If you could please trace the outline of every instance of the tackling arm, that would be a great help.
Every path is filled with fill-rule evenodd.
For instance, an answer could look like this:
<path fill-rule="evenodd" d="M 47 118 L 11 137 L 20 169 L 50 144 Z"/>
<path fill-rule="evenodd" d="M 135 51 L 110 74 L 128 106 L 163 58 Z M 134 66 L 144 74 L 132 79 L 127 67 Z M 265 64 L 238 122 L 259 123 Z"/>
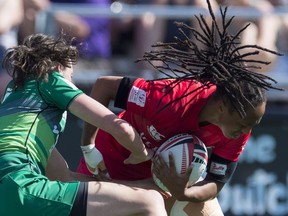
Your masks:
<path fill-rule="evenodd" d="M 107 76 L 105 77 L 101 77 L 97 79 L 92 88 L 91 94 L 90 95 L 91 97 L 99 102 L 106 107 L 108 107 L 111 100 L 115 100 L 119 85 L 122 79 L 122 77 L 111 76 Z M 83 126 L 81 145 L 88 145 L 92 143 L 94 143 L 95 138 L 97 129 L 97 127 L 86 122 L 84 122 L 84 128 Z"/>
<path fill-rule="evenodd" d="M 106 94 L 110 95 L 110 89 L 116 89 L 115 85 L 109 84 L 111 82 L 105 82 L 100 84 L 95 83 L 94 93 L 100 96 L 99 102 L 84 94 L 79 95 L 73 100 L 69 106 L 69 110 L 70 112 L 84 121 L 90 124 L 100 128 L 110 134 L 124 147 L 131 152 L 130 156 L 123 163 L 130 164 L 135 164 L 143 162 L 149 160 L 154 154 L 153 150 L 146 148 L 139 135 L 135 128 L 127 122 L 125 120 L 121 119 L 100 102 L 109 103 L 108 97 L 103 97 L 101 100 L 101 95 L 98 94 L 98 86 L 96 89 L 96 84 L 103 88 L 107 88 L 107 92 L 100 93 L 104 95 Z M 85 138 L 82 139 L 91 141 L 91 138 L 87 138 L 87 134 L 85 134 Z M 117 77 L 111 77 L 111 79 L 117 79 Z M 86 130 L 89 131 L 91 136 L 92 130 Z M 110 77 L 105 77 L 108 81 Z M 120 82 L 121 78 L 118 78 Z M 91 143 L 89 141 L 88 145 Z"/>

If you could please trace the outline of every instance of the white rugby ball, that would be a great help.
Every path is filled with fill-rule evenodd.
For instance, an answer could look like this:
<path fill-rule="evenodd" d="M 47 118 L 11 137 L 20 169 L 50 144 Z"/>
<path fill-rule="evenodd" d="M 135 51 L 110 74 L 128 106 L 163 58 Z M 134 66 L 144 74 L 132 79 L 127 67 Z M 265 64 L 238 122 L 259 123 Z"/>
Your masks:
<path fill-rule="evenodd" d="M 188 167 L 192 164 L 193 168 L 191 174 L 187 183 L 187 186 L 190 186 L 196 183 L 205 171 L 207 166 L 208 160 L 208 154 L 207 149 L 204 143 L 197 137 L 193 135 L 185 133 L 186 134 L 179 134 L 172 137 L 163 143 L 156 151 L 156 155 L 161 155 L 169 167 L 169 152 L 171 152 L 173 156 L 176 170 L 178 174 L 184 174 L 187 170 Z M 159 179 L 152 173 L 153 178 L 155 183 L 163 190 L 169 192 L 169 191 Z"/>

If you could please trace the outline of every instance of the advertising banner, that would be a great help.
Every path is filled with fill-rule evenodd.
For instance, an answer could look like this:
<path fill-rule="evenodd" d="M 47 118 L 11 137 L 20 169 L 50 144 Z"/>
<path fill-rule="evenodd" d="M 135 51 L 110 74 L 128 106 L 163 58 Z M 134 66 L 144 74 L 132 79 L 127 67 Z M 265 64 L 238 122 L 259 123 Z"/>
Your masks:
<path fill-rule="evenodd" d="M 268 113 L 263 119 L 260 124 L 253 129 L 252 136 L 246 145 L 245 149 L 241 156 L 239 164 L 231 181 L 222 190 L 219 197 L 219 201 L 226 216 L 252 216 L 256 215 L 267 216 L 288 216 L 288 111 L 286 115 Z"/>

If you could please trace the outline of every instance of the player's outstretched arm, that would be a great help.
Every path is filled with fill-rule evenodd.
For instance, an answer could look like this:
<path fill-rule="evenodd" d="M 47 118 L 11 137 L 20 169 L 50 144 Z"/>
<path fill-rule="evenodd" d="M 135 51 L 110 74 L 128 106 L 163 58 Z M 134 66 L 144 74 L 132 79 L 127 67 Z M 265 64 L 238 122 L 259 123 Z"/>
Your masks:
<path fill-rule="evenodd" d="M 116 97 L 116 93 L 117 95 L 118 88 L 123 77 L 115 76 L 105 76 L 103 77 L 99 77 L 95 82 L 92 88 L 90 95 L 91 97 L 100 103 L 104 106 L 108 108 L 110 101 L 114 100 Z M 86 122 L 84 122 L 84 128 L 83 126 L 81 145 L 85 146 L 86 145 L 90 145 L 88 144 L 94 143 L 95 138 L 97 129 L 97 127 Z"/>
<path fill-rule="evenodd" d="M 132 163 L 138 163 L 146 161 L 150 159 L 153 155 L 153 151 L 151 152 L 147 150 L 140 137 L 137 131 L 127 122 L 119 118 L 111 111 L 103 105 L 85 94 L 81 94 L 72 101 L 69 107 L 69 111 L 76 116 L 85 121 L 111 134 L 119 143 L 130 151 L 133 156 L 133 160 Z"/>

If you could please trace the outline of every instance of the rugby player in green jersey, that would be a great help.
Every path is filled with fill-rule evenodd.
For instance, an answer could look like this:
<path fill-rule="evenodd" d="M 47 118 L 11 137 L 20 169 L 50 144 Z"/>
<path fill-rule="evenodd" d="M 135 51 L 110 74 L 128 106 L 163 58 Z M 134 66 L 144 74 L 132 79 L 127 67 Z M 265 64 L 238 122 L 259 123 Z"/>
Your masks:
<path fill-rule="evenodd" d="M 67 110 L 83 120 L 112 134 L 117 141 L 131 151 L 130 162 L 138 163 L 150 159 L 153 152 L 147 150 L 133 127 L 125 121 L 120 119 L 105 107 L 85 94 L 72 83 L 73 69 L 72 65 L 77 63 L 78 51 L 72 40 L 63 36 L 53 37 L 41 34 L 34 34 L 26 37 L 22 45 L 8 49 L 5 55 L 3 65 L 13 79 L 8 85 L 0 106 L 0 215 L 6 216 L 27 215 L 31 216 L 47 215 L 51 216 L 86 215 L 108 216 L 129 215 L 166 216 L 162 195 L 154 190 L 146 190 L 114 183 L 97 181 L 92 177 L 74 173 L 67 175 L 66 163 L 55 148 L 59 135 L 64 131 Z M 61 172 L 63 166 L 62 179 Z"/>

